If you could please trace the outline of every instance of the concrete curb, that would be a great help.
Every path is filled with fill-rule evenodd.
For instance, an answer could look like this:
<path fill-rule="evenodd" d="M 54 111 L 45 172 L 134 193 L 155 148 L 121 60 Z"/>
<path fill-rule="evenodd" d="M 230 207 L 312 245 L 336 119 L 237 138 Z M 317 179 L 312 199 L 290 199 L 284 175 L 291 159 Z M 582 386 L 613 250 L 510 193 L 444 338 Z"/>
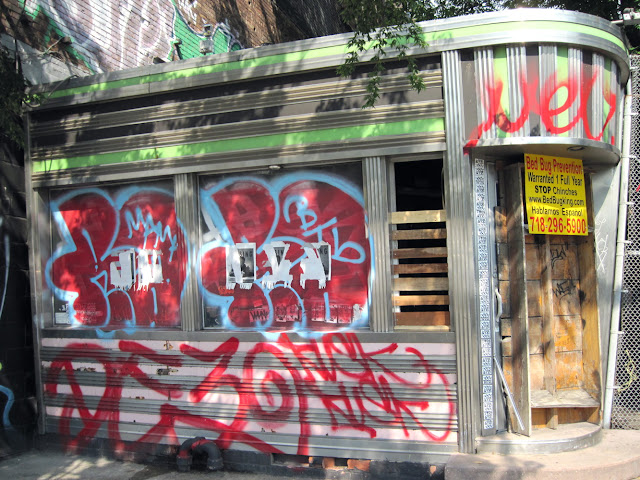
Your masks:
<path fill-rule="evenodd" d="M 445 466 L 445 480 L 472 480 L 477 479 L 490 480 L 582 480 L 594 478 L 603 479 L 628 480 L 640 477 L 640 431 L 614 430 L 605 430 L 601 442 L 595 446 L 570 452 L 534 455 L 506 455 L 490 454 L 476 455 L 456 454 L 452 456 Z"/>

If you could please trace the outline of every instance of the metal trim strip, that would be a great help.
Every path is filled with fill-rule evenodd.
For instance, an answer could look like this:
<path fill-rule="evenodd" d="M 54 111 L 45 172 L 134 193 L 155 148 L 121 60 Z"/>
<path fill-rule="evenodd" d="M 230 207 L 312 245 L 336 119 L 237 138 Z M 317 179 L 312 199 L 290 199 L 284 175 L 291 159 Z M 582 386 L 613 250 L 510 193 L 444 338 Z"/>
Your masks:
<path fill-rule="evenodd" d="M 473 226 L 473 210 L 472 193 L 469 182 L 471 168 L 468 154 L 464 152 L 463 121 L 464 109 L 462 104 L 461 65 L 459 52 L 453 51 L 443 53 L 443 70 L 446 117 L 446 142 L 448 155 L 444 163 L 445 169 L 447 224 L 447 241 L 449 269 L 451 282 L 449 287 L 451 322 L 456 334 L 459 408 L 458 412 L 460 436 L 459 445 L 461 453 L 473 453 L 480 416 L 477 411 L 479 394 L 476 321 L 477 315 L 475 303 L 469 301 L 477 290 L 475 283 L 476 269 L 474 260 L 475 242 Z"/>
<path fill-rule="evenodd" d="M 369 227 L 369 238 L 372 239 L 374 254 L 371 276 L 372 278 L 370 294 L 371 301 L 370 316 L 370 329 L 375 332 L 383 332 L 392 330 L 393 315 L 390 294 L 391 290 L 390 241 L 388 223 L 388 184 L 386 159 L 382 157 L 368 157 L 363 159 L 364 192 L 368 215 Z"/>
<path fill-rule="evenodd" d="M 217 114 L 241 110 L 275 107 L 279 107 L 285 104 L 296 104 L 310 102 L 317 102 L 337 97 L 344 98 L 364 96 L 368 79 L 343 80 L 335 78 L 335 80 L 301 86 L 288 86 L 274 90 L 235 94 L 228 96 L 182 101 L 177 101 L 173 103 L 121 110 L 114 112 L 90 114 L 72 114 L 64 117 L 60 120 L 32 122 L 31 129 L 35 137 L 50 134 L 58 134 L 66 130 L 83 129 L 94 129 L 132 125 L 144 122 L 171 120 Z M 380 90 L 381 96 L 398 91 L 404 91 L 408 89 L 406 73 L 385 75 Z M 421 72 L 426 89 L 434 88 L 442 89 L 442 74 L 440 68 Z"/>
<path fill-rule="evenodd" d="M 310 144 L 331 143 L 338 139 L 342 142 L 374 139 L 380 137 L 440 132 L 444 130 L 444 120 L 440 118 L 419 118 L 415 120 L 405 120 L 387 123 L 356 125 L 348 127 L 333 127 L 315 130 L 271 134 L 247 138 L 243 137 L 217 140 L 181 145 L 175 145 L 117 152 L 112 152 L 65 159 L 48 159 L 33 163 L 33 173 L 45 173 L 73 168 L 155 160 L 168 160 L 183 157 L 194 157 L 206 154 L 226 154 L 233 152 L 250 150 L 263 151 L 270 148 L 285 148 L 298 145 L 306 148 Z"/>
<path fill-rule="evenodd" d="M 202 173 L 216 171 L 217 173 L 264 168 L 274 164 L 282 166 L 303 166 L 319 162 L 326 163 L 342 162 L 367 156 L 384 155 L 421 155 L 444 151 L 444 131 L 433 134 L 411 134 L 380 138 L 327 143 L 323 142 L 315 145 L 301 145 L 234 152 L 196 155 L 186 158 L 155 160 L 53 172 L 49 173 L 45 172 L 33 175 L 33 184 L 35 188 L 67 185 L 71 182 L 90 183 L 160 177 L 189 172 Z"/>
<path fill-rule="evenodd" d="M 190 128 L 158 131 L 151 133 L 82 141 L 65 145 L 44 145 L 33 149 L 32 159 L 35 164 L 43 161 L 64 160 L 73 162 L 82 157 L 93 157 L 110 153 L 126 154 L 151 148 L 155 149 L 177 145 L 181 146 L 239 139 L 248 144 L 262 137 L 272 137 L 278 134 L 304 133 L 308 135 L 325 130 L 327 125 L 331 125 L 331 131 L 340 132 L 335 138 L 341 138 L 345 128 L 358 127 L 365 125 L 388 125 L 417 118 L 424 119 L 428 118 L 435 119 L 444 117 L 444 106 L 440 99 L 399 106 L 382 106 L 372 110 L 355 109 L 279 117 L 262 120 L 251 120 Z"/>
<path fill-rule="evenodd" d="M 234 52 L 216 58 L 217 63 L 204 63 L 201 59 L 194 62 L 187 61 L 161 68 L 146 67 L 117 75 L 113 74 L 56 84 L 46 87 L 51 93 L 48 103 L 43 108 L 123 97 L 219 83 L 297 71 L 334 67 L 342 63 L 346 52 L 345 45 L 349 37 L 343 34 L 314 42 L 295 42 L 277 47 Z M 619 31 L 603 19 L 584 14 L 553 10 L 520 9 L 516 12 L 486 14 L 422 23 L 426 41 L 431 45 L 426 49 L 410 49 L 407 53 L 411 55 L 422 55 L 442 51 L 507 43 L 538 43 L 542 37 L 547 42 L 566 44 L 587 45 L 612 55 L 627 70 L 624 77 L 629 76 L 625 57 L 627 49 Z M 194 82 L 185 82 L 187 78 L 198 79 Z M 369 60 L 370 54 L 363 57 L 363 61 Z M 214 57 L 206 57 L 208 62 Z"/>

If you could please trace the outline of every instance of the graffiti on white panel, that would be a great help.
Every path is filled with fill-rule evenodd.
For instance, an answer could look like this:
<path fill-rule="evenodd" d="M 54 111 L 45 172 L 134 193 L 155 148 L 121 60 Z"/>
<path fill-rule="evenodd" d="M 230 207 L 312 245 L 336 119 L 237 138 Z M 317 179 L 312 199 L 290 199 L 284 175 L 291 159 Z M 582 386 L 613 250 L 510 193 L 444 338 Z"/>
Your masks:
<path fill-rule="evenodd" d="M 154 57 L 166 60 L 193 58 L 201 55 L 198 47 L 204 32 L 194 30 L 192 24 L 201 28 L 204 23 L 215 23 L 215 19 L 207 19 L 204 10 L 206 4 L 180 0 L 122 0 L 118 2 L 107 2 L 96 0 L 70 0 L 63 2 L 55 0 L 26 0 L 25 11 L 38 23 L 48 23 L 48 32 L 54 31 L 57 35 L 70 37 L 73 43 L 64 47 L 64 51 L 86 66 L 93 73 L 119 70 L 151 64 Z M 214 53 L 220 53 L 243 48 L 225 23 L 217 23 L 213 29 Z M 55 42 L 47 36 L 43 49 Z"/>
<path fill-rule="evenodd" d="M 595 220 L 596 253 L 598 258 L 597 261 L 597 272 L 605 273 L 606 269 L 605 264 L 608 253 L 608 240 L 609 234 L 603 235 L 603 227 L 606 222 L 606 217 L 603 215 L 598 215 Z"/>

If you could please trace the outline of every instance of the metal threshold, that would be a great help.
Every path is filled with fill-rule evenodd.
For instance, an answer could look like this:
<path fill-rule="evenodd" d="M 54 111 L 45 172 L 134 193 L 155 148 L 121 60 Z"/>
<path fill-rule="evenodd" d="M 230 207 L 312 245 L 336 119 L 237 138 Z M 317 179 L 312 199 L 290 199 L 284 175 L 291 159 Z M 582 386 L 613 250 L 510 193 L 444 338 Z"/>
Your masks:
<path fill-rule="evenodd" d="M 533 430 L 530 437 L 508 432 L 501 433 L 491 436 L 477 438 L 477 454 L 484 454 L 488 453 L 499 454 L 549 454 L 576 450 L 596 445 L 602 439 L 602 427 L 598 425 L 584 422 L 580 423 L 559 425 L 557 429 L 543 429 Z"/>

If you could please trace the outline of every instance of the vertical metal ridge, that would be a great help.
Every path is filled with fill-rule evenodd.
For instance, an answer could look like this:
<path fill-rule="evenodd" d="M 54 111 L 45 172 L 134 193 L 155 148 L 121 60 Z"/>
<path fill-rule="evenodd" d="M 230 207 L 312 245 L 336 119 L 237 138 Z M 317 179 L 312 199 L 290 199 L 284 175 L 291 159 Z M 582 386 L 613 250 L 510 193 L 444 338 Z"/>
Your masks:
<path fill-rule="evenodd" d="M 556 90 L 556 75 L 557 47 L 553 45 L 539 45 L 539 79 L 550 79 L 541 85 L 541 90 L 540 95 L 542 99 L 550 92 Z M 555 94 L 549 101 L 548 110 L 553 110 L 557 108 L 557 97 Z M 541 121 L 540 136 L 545 137 L 553 136 L 548 130 Z"/>
<path fill-rule="evenodd" d="M 188 270 L 180 306 L 182 330 L 187 331 L 200 330 L 202 325 L 201 304 L 196 276 L 192 271 L 196 256 L 197 246 L 199 242 L 198 233 L 198 210 L 197 199 L 198 184 L 196 174 L 179 174 L 174 177 L 175 204 L 176 214 L 186 233 L 187 253 L 188 257 L 186 263 Z"/>
<path fill-rule="evenodd" d="M 529 93 L 521 88 L 521 82 L 522 78 L 526 78 L 526 50 L 524 46 L 508 46 L 507 51 L 509 86 L 509 120 L 514 123 L 520 116 L 525 103 L 525 96 Z M 530 129 L 530 125 L 529 114 L 522 126 L 517 130 L 509 133 L 513 136 L 527 136 Z"/>
<path fill-rule="evenodd" d="M 26 113 L 24 117 L 25 147 L 24 156 L 26 216 L 28 227 L 28 255 L 29 269 L 30 299 L 32 326 L 32 338 L 34 353 L 37 411 L 37 427 L 39 435 L 46 434 L 46 411 L 44 407 L 44 389 L 42 380 L 41 357 L 41 341 L 43 324 L 41 315 L 43 310 L 41 304 L 43 297 L 42 281 L 43 275 L 42 268 L 35 268 L 42 265 L 40 251 L 38 201 L 40 196 L 33 188 L 32 184 L 30 114 Z"/>
<path fill-rule="evenodd" d="M 494 84 L 493 63 L 493 51 L 489 48 L 474 49 L 474 66 L 476 73 L 475 84 L 477 93 L 483 97 L 488 96 L 486 86 Z M 476 123 L 478 125 L 482 125 L 489 116 L 487 109 L 491 99 L 485 98 L 480 98 L 477 102 L 478 105 Z M 487 134 L 489 138 L 495 138 L 496 134 L 496 127 L 495 122 L 491 122 L 491 125 Z M 483 132 L 478 132 L 481 138 L 484 134 Z M 445 100 L 445 112 L 447 103 Z"/>
<path fill-rule="evenodd" d="M 363 174 L 365 206 L 368 216 L 368 223 L 369 235 L 373 243 L 373 256 L 372 269 L 370 275 L 370 299 L 369 326 L 372 331 L 381 332 L 393 330 L 393 313 L 390 293 L 392 288 L 390 253 L 390 239 L 388 223 L 388 182 L 386 161 L 384 157 L 368 157 L 363 159 Z"/>
<path fill-rule="evenodd" d="M 604 91 L 605 59 L 602 55 L 594 53 L 592 65 L 594 70 L 593 75 L 596 75 L 596 79 L 593 87 L 592 92 L 601 94 L 593 94 L 589 96 L 589 101 L 591 113 L 589 120 L 589 124 L 591 125 L 590 131 L 591 137 L 597 137 L 602 132 L 604 133 L 603 125 L 605 120 L 604 105 L 602 98 Z M 603 143 L 611 139 L 602 138 Z"/>
<path fill-rule="evenodd" d="M 568 50 L 568 62 L 569 60 L 568 71 L 569 81 L 575 84 L 575 88 L 577 89 L 578 100 L 580 95 L 580 90 L 583 82 L 582 73 L 582 50 L 570 47 Z M 569 107 L 569 118 L 573 119 L 578 117 L 580 104 L 580 102 L 578 101 L 573 101 Z M 569 137 L 581 137 L 580 129 L 581 127 L 580 122 L 576 122 L 571 128 L 569 132 Z"/>
<path fill-rule="evenodd" d="M 470 301 L 476 297 L 475 280 L 473 209 L 471 180 L 472 171 L 468 154 L 464 152 L 465 139 L 464 135 L 460 55 L 458 51 L 448 51 L 443 53 L 443 84 L 446 116 L 445 120 L 447 155 L 444 165 L 447 219 L 447 240 L 450 283 L 449 290 L 450 298 L 451 322 L 456 334 L 458 388 L 459 450 L 464 453 L 473 453 L 475 449 L 475 440 L 478 431 L 479 383 L 476 313 L 476 301 Z"/>

